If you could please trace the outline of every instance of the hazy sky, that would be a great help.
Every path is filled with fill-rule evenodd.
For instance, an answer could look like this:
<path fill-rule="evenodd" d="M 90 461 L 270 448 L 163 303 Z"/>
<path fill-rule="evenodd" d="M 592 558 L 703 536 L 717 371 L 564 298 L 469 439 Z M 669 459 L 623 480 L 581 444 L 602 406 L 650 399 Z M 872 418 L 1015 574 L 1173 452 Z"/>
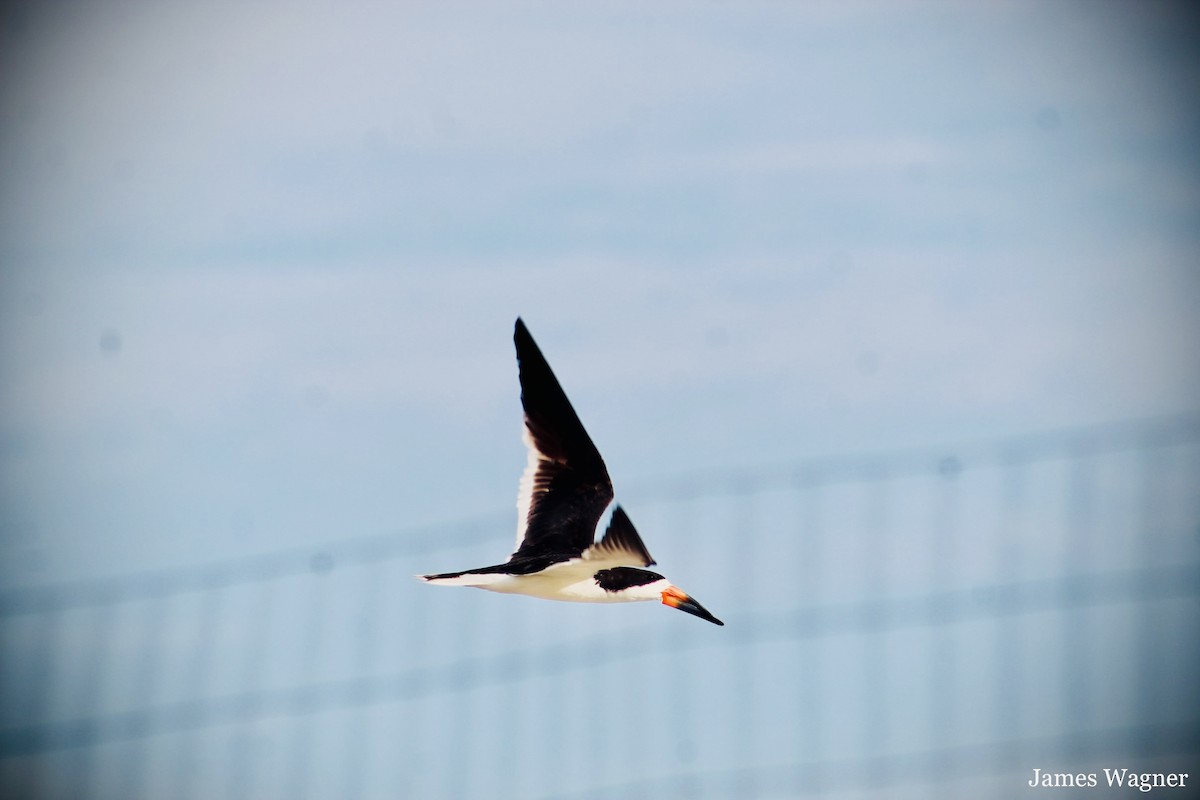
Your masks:
<path fill-rule="evenodd" d="M 8 585 L 174 564 L 381 532 L 509 508 L 523 463 L 511 322 L 522 314 L 607 459 L 618 488 L 689 468 L 750 464 L 1200 409 L 1200 186 L 1195 18 L 1156 3 L 611 3 L 579 9 L 556 4 L 82 3 L 10 8 L 0 44 L 0 540 Z"/>

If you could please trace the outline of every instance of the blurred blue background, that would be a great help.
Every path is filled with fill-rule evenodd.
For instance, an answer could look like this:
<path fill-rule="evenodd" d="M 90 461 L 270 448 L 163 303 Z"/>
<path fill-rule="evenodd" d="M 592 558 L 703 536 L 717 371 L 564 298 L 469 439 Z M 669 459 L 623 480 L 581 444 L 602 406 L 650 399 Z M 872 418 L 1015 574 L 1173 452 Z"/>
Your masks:
<path fill-rule="evenodd" d="M 615 3 L 593 4 L 154 3 L 101 1 L 4 7 L 0 76 L 0 795 L 18 797 L 923 797 L 1021 794 L 1034 767 L 1065 773 L 1119 767 L 1200 774 L 1197 602 L 1200 592 L 1200 69 L 1197 16 L 1183 3 Z M 586 607 L 418 585 L 411 575 L 498 562 L 509 553 L 523 452 L 511 324 L 521 314 L 605 457 L 620 497 L 664 570 L 729 625 L 722 629 L 651 605 Z"/>

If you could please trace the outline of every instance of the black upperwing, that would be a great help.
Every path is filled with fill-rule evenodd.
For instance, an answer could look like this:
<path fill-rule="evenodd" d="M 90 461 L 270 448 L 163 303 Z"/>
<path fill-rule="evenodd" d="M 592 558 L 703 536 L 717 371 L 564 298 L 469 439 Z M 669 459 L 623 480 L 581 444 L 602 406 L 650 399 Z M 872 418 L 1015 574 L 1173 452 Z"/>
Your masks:
<path fill-rule="evenodd" d="M 518 544 L 513 560 L 548 553 L 581 553 L 592 545 L 599 519 L 613 497 L 612 485 L 604 463 L 552 371 L 522 320 L 518 318 L 515 325 L 514 339 L 518 364 L 527 444 L 531 452 L 519 499 Z"/>

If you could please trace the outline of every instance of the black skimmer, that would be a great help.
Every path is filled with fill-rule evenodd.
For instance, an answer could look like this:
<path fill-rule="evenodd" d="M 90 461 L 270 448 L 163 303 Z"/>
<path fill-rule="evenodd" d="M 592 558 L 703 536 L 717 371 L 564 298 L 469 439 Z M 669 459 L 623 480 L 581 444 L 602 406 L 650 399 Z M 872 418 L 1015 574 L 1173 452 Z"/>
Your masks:
<path fill-rule="evenodd" d="M 656 564 L 624 510 L 613 503 L 613 488 L 603 460 L 523 321 L 517 318 L 514 334 L 524 415 L 524 440 L 528 448 L 528 463 L 519 485 L 516 549 L 506 563 L 463 571 L 419 576 L 427 583 L 471 587 L 562 601 L 599 603 L 656 600 L 721 626 L 725 624 L 662 575 L 644 568 Z M 604 517 L 609 519 L 602 539 L 595 541 Z"/>

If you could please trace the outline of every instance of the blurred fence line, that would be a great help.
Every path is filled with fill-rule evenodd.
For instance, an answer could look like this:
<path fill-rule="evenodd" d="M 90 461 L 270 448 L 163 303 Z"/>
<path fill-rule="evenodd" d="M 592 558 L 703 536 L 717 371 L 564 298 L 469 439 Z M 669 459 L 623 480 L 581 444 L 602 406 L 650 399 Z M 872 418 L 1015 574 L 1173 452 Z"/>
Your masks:
<path fill-rule="evenodd" d="M 1200 416 L 1074 429 L 952 447 L 836 457 L 677 477 L 634 487 L 620 496 L 656 553 L 672 551 L 669 571 L 728 623 L 724 630 L 654 608 L 654 616 L 423 587 L 411 574 L 492 562 L 513 514 L 182 568 L 0 593 L 3 723 L 0 729 L 0 795 L 7 797 L 780 797 L 913 792 L 912 797 L 1016 794 L 1033 767 L 1066 772 L 1142 763 L 1200 776 L 1200 637 L 1194 624 L 1200 592 Z"/>

